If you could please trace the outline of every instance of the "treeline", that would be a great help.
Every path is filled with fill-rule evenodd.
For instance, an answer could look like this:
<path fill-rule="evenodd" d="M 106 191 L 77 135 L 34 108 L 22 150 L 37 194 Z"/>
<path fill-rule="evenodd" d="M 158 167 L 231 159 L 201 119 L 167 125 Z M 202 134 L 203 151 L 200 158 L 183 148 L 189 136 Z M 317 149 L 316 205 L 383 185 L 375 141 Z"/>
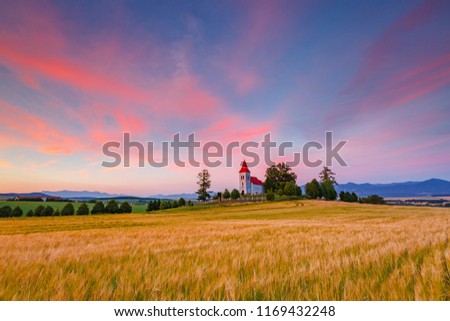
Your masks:
<path fill-rule="evenodd" d="M 344 202 L 358 202 L 364 204 L 386 204 L 384 198 L 378 195 L 369 195 L 368 197 L 358 198 L 358 197 L 353 191 L 352 193 L 341 191 L 339 194 L 340 200 Z"/>
<path fill-rule="evenodd" d="M 119 205 L 115 200 L 110 200 L 105 206 L 103 202 L 96 202 L 91 211 L 89 209 L 86 203 L 81 203 L 76 211 L 72 203 L 67 203 L 61 210 L 55 209 L 49 205 L 45 206 L 41 205 L 37 206 L 34 210 L 30 209 L 24 216 L 31 217 L 65 216 L 81 215 L 110 214 L 132 213 L 132 206 L 128 202 L 124 202 Z M 0 207 L 0 217 L 19 217 L 23 216 L 23 210 L 18 206 L 13 209 L 9 206 Z"/>
<path fill-rule="evenodd" d="M 335 177 L 335 173 L 332 172 L 330 168 L 324 167 L 322 171 L 319 173 L 320 183 L 315 179 L 305 185 L 305 192 L 308 198 L 313 199 L 320 199 L 324 198 L 326 200 L 337 200 L 337 193 L 334 187 L 337 183 Z"/>
<path fill-rule="evenodd" d="M 159 200 L 161 199 L 153 200 L 149 201 L 146 211 L 149 212 L 153 211 L 162 210 L 187 206 L 193 206 L 193 202 L 190 200 L 186 202 L 187 201 L 183 198 L 178 199 L 180 200 Z"/>

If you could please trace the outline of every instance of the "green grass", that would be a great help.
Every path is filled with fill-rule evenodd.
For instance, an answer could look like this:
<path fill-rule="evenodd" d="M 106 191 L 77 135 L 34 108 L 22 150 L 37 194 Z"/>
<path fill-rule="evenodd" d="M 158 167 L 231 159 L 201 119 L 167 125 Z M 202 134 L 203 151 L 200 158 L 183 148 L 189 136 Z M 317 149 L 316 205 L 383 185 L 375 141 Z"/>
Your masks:
<path fill-rule="evenodd" d="M 89 216 L 12 218 L 0 219 L 0 300 L 448 300 L 450 296 L 449 276 L 450 254 L 448 235 L 450 228 L 450 209 L 436 208 L 381 206 L 304 200 L 296 201 L 239 205 L 235 204 L 181 208 L 144 214 L 99 215 Z"/>
<path fill-rule="evenodd" d="M 51 206 L 54 210 L 58 209 L 60 210 L 64 207 L 67 202 L 56 202 L 52 201 L 44 202 L 40 202 L 18 201 L 0 201 L 0 207 L 7 206 L 14 208 L 18 206 L 22 209 L 25 215 L 30 209 L 33 210 L 40 205 L 45 206 Z M 133 205 L 133 213 L 140 213 L 145 212 L 147 205 Z M 82 202 L 72 202 L 76 211 Z M 94 204 L 90 203 L 86 203 L 91 211 L 94 205 Z"/>

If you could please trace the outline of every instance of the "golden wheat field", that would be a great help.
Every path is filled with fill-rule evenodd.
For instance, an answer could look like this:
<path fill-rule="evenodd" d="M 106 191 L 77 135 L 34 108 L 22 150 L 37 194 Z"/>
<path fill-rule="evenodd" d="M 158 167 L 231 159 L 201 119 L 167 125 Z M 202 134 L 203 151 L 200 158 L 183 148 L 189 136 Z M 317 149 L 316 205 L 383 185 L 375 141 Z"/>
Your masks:
<path fill-rule="evenodd" d="M 0 220 L 0 300 L 450 300 L 450 250 L 448 236 L 450 229 L 450 209 L 442 208 L 379 206 L 316 201 L 288 202 L 216 207 L 201 209 L 180 209 L 149 214 L 107 215 L 79 217 L 14 218 Z"/>

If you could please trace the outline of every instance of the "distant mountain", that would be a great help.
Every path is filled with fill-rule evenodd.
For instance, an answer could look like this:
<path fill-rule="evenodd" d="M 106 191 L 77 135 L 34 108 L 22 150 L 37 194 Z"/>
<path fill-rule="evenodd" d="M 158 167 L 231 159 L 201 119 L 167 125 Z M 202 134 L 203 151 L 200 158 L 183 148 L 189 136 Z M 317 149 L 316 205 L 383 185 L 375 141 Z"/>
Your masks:
<path fill-rule="evenodd" d="M 377 194 L 383 197 L 416 197 L 439 196 L 444 196 L 442 195 L 450 196 L 450 182 L 445 180 L 437 179 L 430 179 L 422 182 L 408 182 L 384 184 L 368 184 L 370 183 L 359 184 L 351 183 L 341 184 L 336 187 L 337 192 L 343 191 L 354 192 L 361 197 L 367 196 L 373 194 Z"/>
<path fill-rule="evenodd" d="M 77 191 L 63 190 L 61 191 L 42 191 L 43 194 L 54 196 L 58 196 L 62 198 L 69 199 L 87 199 L 110 198 L 114 198 L 123 196 L 127 196 L 123 194 L 111 194 L 102 192 L 94 191 Z"/>
<path fill-rule="evenodd" d="M 167 194 L 169 195 L 163 194 L 159 194 L 150 196 L 149 198 L 164 199 L 176 199 L 183 198 L 187 200 L 196 200 L 198 196 L 197 194 L 193 193 L 183 193 L 181 194 Z"/>

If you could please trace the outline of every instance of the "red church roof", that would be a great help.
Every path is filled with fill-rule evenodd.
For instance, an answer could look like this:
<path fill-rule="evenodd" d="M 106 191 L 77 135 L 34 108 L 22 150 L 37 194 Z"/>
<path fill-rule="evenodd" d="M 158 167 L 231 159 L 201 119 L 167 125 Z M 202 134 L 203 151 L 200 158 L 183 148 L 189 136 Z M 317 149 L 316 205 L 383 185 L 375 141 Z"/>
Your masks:
<path fill-rule="evenodd" d="M 250 173 L 250 169 L 249 171 L 246 161 L 244 160 L 242 164 L 242 166 L 239 172 L 239 173 L 243 173 L 246 172 Z"/>
<path fill-rule="evenodd" d="M 252 184 L 257 185 L 263 185 L 263 182 L 259 180 L 259 179 L 255 177 L 251 177 L 250 179 Z"/>

